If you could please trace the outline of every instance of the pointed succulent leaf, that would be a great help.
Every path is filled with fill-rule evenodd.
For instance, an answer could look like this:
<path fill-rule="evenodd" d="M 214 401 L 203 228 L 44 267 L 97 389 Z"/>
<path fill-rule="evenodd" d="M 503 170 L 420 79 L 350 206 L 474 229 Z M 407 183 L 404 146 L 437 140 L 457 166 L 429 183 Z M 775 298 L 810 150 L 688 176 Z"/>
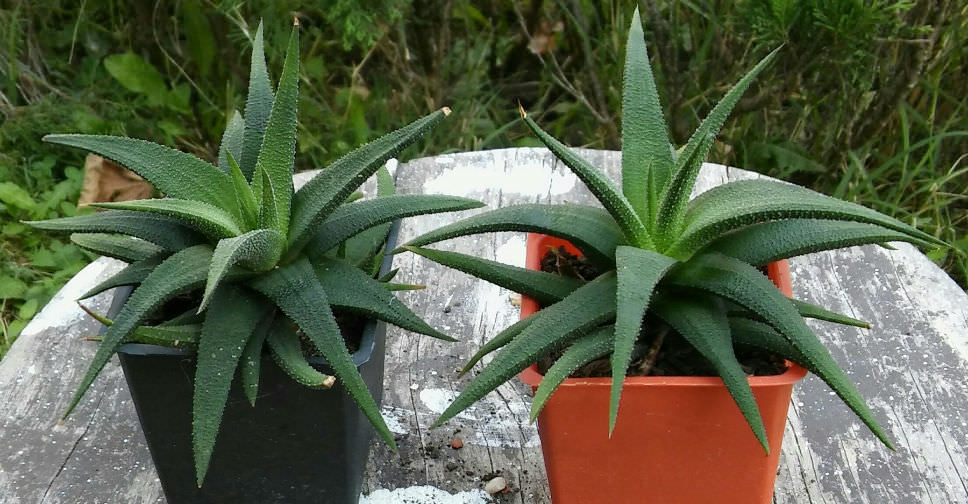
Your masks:
<path fill-rule="evenodd" d="M 268 122 L 273 101 L 273 94 L 264 54 L 263 31 L 263 25 L 260 20 L 253 42 L 247 98 L 245 109 L 244 138 L 240 166 L 246 177 L 251 179 L 253 174 L 259 152 L 263 142 L 264 133 Z"/>
<path fill-rule="evenodd" d="M 538 311 L 518 321 L 504 329 L 493 338 L 484 343 L 478 351 L 474 354 L 460 371 L 458 377 L 465 375 L 478 362 L 485 356 L 494 351 L 506 345 L 535 321 L 544 312 Z"/>
<path fill-rule="evenodd" d="M 335 377 L 320 372 L 309 363 L 304 355 L 301 342 L 297 334 L 284 325 L 277 324 L 269 334 L 266 340 L 274 360 L 280 368 L 296 382 L 311 388 L 331 388 L 335 382 Z"/>
<path fill-rule="evenodd" d="M 449 113 L 450 109 L 444 108 L 415 121 L 404 127 L 369 143 L 345 155 L 323 170 L 306 184 L 294 195 L 292 203 L 292 220 L 289 235 L 290 248 L 300 248 L 314 236 L 317 229 L 345 198 L 357 188 L 389 159 L 395 156 L 403 149 L 415 141 L 434 126 Z"/>
<path fill-rule="evenodd" d="M 299 49 L 298 24 L 292 29 L 283 70 L 275 96 L 255 166 L 255 172 L 264 172 L 271 183 L 275 216 L 276 214 L 275 228 L 285 236 L 288 230 L 291 204 L 293 193 L 293 182 L 294 158 L 296 146 L 298 95 Z M 264 179 L 256 178 L 254 182 L 254 192 L 259 193 Z M 264 200 L 261 205 L 267 205 Z"/>
<path fill-rule="evenodd" d="M 658 202 L 675 166 L 665 121 L 647 51 L 638 8 L 635 8 L 627 40 L 622 101 L 622 190 L 629 202 L 636 210 L 640 219 L 648 226 L 652 226 L 652 219 L 658 206 Z"/>
<path fill-rule="evenodd" d="M 611 353 L 614 347 L 614 326 L 604 326 L 581 338 L 571 344 L 545 373 L 535 393 L 530 412 L 530 418 L 532 422 L 536 419 L 552 394 L 562 382 L 578 369 L 588 363 Z"/>
<path fill-rule="evenodd" d="M 886 445 L 890 443 L 885 432 L 878 426 L 871 410 L 821 342 L 805 323 L 793 303 L 780 292 L 771 281 L 754 267 L 730 257 L 715 253 L 708 253 L 696 257 L 677 268 L 667 276 L 667 280 L 675 285 L 711 292 L 743 306 L 760 317 L 773 327 L 801 352 L 807 363 L 831 388 L 872 430 Z"/>
<path fill-rule="evenodd" d="M 810 370 L 810 364 L 800 351 L 789 342 L 786 338 L 765 322 L 755 320 L 745 317 L 731 317 L 729 319 L 730 330 L 734 344 L 762 349 L 796 363 Z"/>
<path fill-rule="evenodd" d="M 133 237 L 114 234 L 96 233 L 72 233 L 70 239 L 73 243 L 87 250 L 109 257 L 121 260 L 129 263 L 145 259 L 164 251 L 161 247 L 145 240 Z"/>
<path fill-rule="evenodd" d="M 658 228 L 663 229 L 660 233 L 667 237 L 671 234 L 676 234 L 681 225 L 684 212 L 694 184 L 703 163 L 717 135 L 734 107 L 756 76 L 774 60 L 780 49 L 779 47 L 765 57 L 735 84 L 717 104 L 690 138 L 679 157 L 679 161 L 663 196 L 656 224 Z"/>
<path fill-rule="evenodd" d="M 143 325 L 139 326 L 125 339 L 123 343 L 139 343 L 157 345 L 178 348 L 185 348 L 194 349 L 197 344 L 199 335 L 201 331 L 201 324 L 189 324 L 187 325 L 163 325 L 153 326 Z M 113 320 L 98 313 L 78 302 L 79 306 L 94 319 L 106 326 L 110 326 L 114 324 Z M 99 342 L 102 338 L 90 338 Z"/>
<path fill-rule="evenodd" d="M 387 290 L 392 292 L 399 291 L 422 290 L 426 288 L 426 285 L 412 284 L 390 283 L 385 283 L 381 282 Z"/>
<path fill-rule="evenodd" d="M 422 334 L 449 341 L 455 340 L 431 327 L 391 293 L 382 283 L 368 276 L 357 268 L 341 260 L 324 258 L 316 262 L 315 269 L 320 284 L 325 291 L 332 306 L 388 322 L 402 328 Z"/>
<path fill-rule="evenodd" d="M 189 224 L 211 238 L 216 239 L 241 234 L 241 228 L 234 217 L 224 210 L 204 202 L 171 198 L 163 198 L 116 202 L 92 203 L 91 206 L 102 208 L 137 211 L 161 214 L 179 219 Z"/>
<path fill-rule="evenodd" d="M 585 282 L 575 278 L 508 265 L 494 261 L 454 252 L 413 247 L 405 247 L 410 251 L 438 263 L 458 270 L 510 290 L 533 298 L 543 305 L 552 304 L 566 297 Z"/>
<path fill-rule="evenodd" d="M 617 277 L 616 304 L 617 310 L 614 337 L 614 352 L 611 359 L 612 381 L 610 394 L 609 417 L 609 437 L 614 430 L 617 418 L 621 394 L 627 369 L 630 363 L 635 343 L 641 330 L 644 317 L 656 286 L 669 269 L 676 264 L 676 260 L 653 251 L 627 246 L 619 246 L 616 250 L 616 269 Z"/>
<path fill-rule="evenodd" d="M 741 317 L 731 317 L 729 321 L 734 343 L 766 350 L 770 352 L 783 357 L 802 366 L 815 375 L 822 376 L 823 370 L 819 369 L 792 344 L 772 327 L 765 323 Z M 862 415 L 854 410 L 860 420 L 891 450 L 895 450 L 896 448 L 873 417 Z"/>
<path fill-rule="evenodd" d="M 621 231 L 609 214 L 600 208 L 578 205 L 523 204 L 506 207 L 482 213 L 436 229 L 409 241 L 406 246 L 422 246 L 452 238 L 489 232 L 509 231 L 542 233 L 568 240 L 584 254 L 592 263 L 605 269 L 611 269 L 614 265 L 615 248 L 626 243 Z M 403 251 L 402 247 L 394 252 Z"/>
<path fill-rule="evenodd" d="M 143 239 L 170 251 L 177 251 L 205 241 L 203 236 L 177 219 L 159 214 L 119 210 L 113 210 L 92 214 L 38 221 L 24 222 L 34 228 L 55 231 L 91 233 L 117 233 Z"/>
<path fill-rule="evenodd" d="M 682 234 L 668 251 L 669 255 L 687 258 L 729 232 L 747 226 L 764 222 L 785 219 L 821 219 L 862 222 L 881 226 L 933 244 L 945 245 L 943 242 L 900 221 L 859 205 L 823 195 L 806 188 L 767 179 L 756 179 L 734 182 L 712 188 L 693 200 L 686 215 Z"/>
<path fill-rule="evenodd" d="M 275 310 L 269 310 L 255 328 L 251 336 L 247 342 L 240 361 L 240 374 L 243 392 L 251 405 L 255 406 L 258 395 L 262 356 L 265 341 L 275 318 Z"/>
<path fill-rule="evenodd" d="M 868 329 L 872 328 L 870 323 L 827 310 L 825 308 L 808 303 L 804 301 L 793 299 L 792 302 L 797 309 L 801 316 L 846 325 Z"/>
<path fill-rule="evenodd" d="M 349 203 L 351 203 L 361 199 L 365 196 L 364 195 L 363 193 L 359 191 L 355 191 L 349 195 L 344 202 L 344 204 Z"/>
<path fill-rule="evenodd" d="M 140 326 L 130 335 L 124 339 L 123 343 L 130 343 L 154 345 L 190 350 L 194 351 L 197 347 L 198 338 L 201 331 L 201 325 L 166 326 Z M 99 336 L 83 338 L 84 341 L 93 341 L 100 342 L 104 340 Z"/>
<path fill-rule="evenodd" d="M 191 325 L 149 326 L 142 325 L 135 329 L 132 334 L 125 339 L 125 343 L 138 343 L 194 350 L 197 346 L 202 327 L 198 324 L 189 324 Z"/>
<path fill-rule="evenodd" d="M 377 276 L 383 260 L 385 244 L 392 224 L 388 223 L 372 227 L 347 239 L 339 245 L 338 249 L 341 257 L 361 270 L 371 274 L 373 278 Z"/>
<path fill-rule="evenodd" d="M 250 186 L 236 161 L 235 156 L 230 152 L 226 154 L 228 161 L 230 175 L 232 179 L 242 218 L 248 228 L 253 228 L 258 225 L 259 209 L 259 205 Z"/>
<path fill-rule="evenodd" d="M 611 179 L 607 177 L 604 173 L 540 128 L 522 109 L 522 117 L 525 122 L 538 138 L 585 184 L 596 198 L 605 208 L 623 231 L 624 235 L 631 241 L 645 247 L 654 248 L 654 245 L 645 226 L 632 206 Z"/>
<path fill-rule="evenodd" d="M 390 221 L 374 225 L 341 241 L 338 246 L 341 257 L 354 264 L 364 271 L 372 271 L 375 278 L 382 264 L 384 247 L 393 225 Z M 384 164 L 377 171 L 377 197 L 389 196 L 395 194 L 395 186 L 387 168 Z M 311 260 L 315 257 L 314 253 L 319 251 L 310 250 L 308 254 Z M 341 205 L 334 213 L 338 212 L 347 205 Z M 321 232 L 316 232 L 316 239 L 320 236 Z M 316 244 L 310 243 L 309 247 L 314 247 Z M 331 215 L 328 221 L 335 215 Z"/>
<path fill-rule="evenodd" d="M 757 266 L 761 266 L 778 260 L 816 252 L 854 246 L 895 241 L 909 242 L 925 248 L 933 247 L 934 245 L 907 233 L 893 230 L 874 224 L 859 222 L 812 219 L 785 219 L 757 224 L 745 227 L 723 236 L 708 246 L 707 250 L 719 252 Z"/>
<path fill-rule="evenodd" d="M 142 260 L 131 263 L 117 273 L 99 283 L 77 298 L 81 300 L 86 299 L 116 287 L 141 284 L 154 269 L 171 254 L 161 253 Z M 246 279 L 254 274 L 250 271 L 236 267 L 231 267 L 224 277 L 227 279 L 233 280 Z"/>
<path fill-rule="evenodd" d="M 231 190 L 231 182 L 228 175 L 209 163 L 187 153 L 143 140 L 115 136 L 66 134 L 44 136 L 44 141 L 83 149 L 105 157 L 127 168 L 141 176 L 168 197 L 202 202 L 226 209 L 235 209 L 235 202 Z"/>
<path fill-rule="evenodd" d="M 436 195 L 391 195 L 340 206 L 320 227 L 307 248 L 306 253 L 312 260 L 349 238 L 374 226 L 411 216 L 456 211 L 482 207 L 483 203 L 471 199 Z"/>
<path fill-rule="evenodd" d="M 206 282 L 204 294 L 198 309 L 199 313 L 206 308 L 220 283 L 233 266 L 239 264 L 250 270 L 257 272 L 268 271 L 276 265 L 281 255 L 286 238 L 274 229 L 257 229 L 236 237 L 223 239 L 219 241 L 214 251 Z"/>
<path fill-rule="evenodd" d="M 218 166 L 224 173 L 230 173 L 230 167 L 229 158 L 230 154 L 234 159 L 240 159 L 242 155 L 245 122 L 241 114 L 236 109 L 233 113 L 224 131 L 219 148 L 218 159 Z"/>
<path fill-rule="evenodd" d="M 160 253 L 142 260 L 131 263 L 115 274 L 103 280 L 80 296 L 79 300 L 87 299 L 115 287 L 133 285 L 138 285 L 169 255 L 165 253 Z"/>
<path fill-rule="evenodd" d="M 493 390 L 548 352 L 588 333 L 603 323 L 614 320 L 616 280 L 614 272 L 607 272 L 579 288 L 571 295 L 559 302 L 542 309 L 543 314 L 500 350 L 493 360 L 481 371 L 432 425 L 438 426 L 450 419 Z"/>
<path fill-rule="evenodd" d="M 390 173 L 385 163 L 380 166 L 376 173 L 377 185 L 377 195 L 380 197 L 392 195 L 396 193 L 396 189 L 393 177 Z"/>
<path fill-rule="evenodd" d="M 131 342 L 171 347 L 176 348 L 196 349 L 198 343 L 202 328 L 200 324 L 187 324 L 189 325 L 151 326 L 140 325 L 124 342 Z"/>
<path fill-rule="evenodd" d="M 369 392 L 346 346 L 330 308 L 326 291 L 320 283 L 309 261 L 304 258 L 275 270 L 252 281 L 251 285 L 274 302 L 302 331 L 324 358 L 328 361 L 337 377 L 385 442 L 395 450 L 396 445 L 375 401 Z"/>
<path fill-rule="evenodd" d="M 770 450 L 766 432 L 759 409 L 746 376 L 734 354 L 729 324 L 722 303 L 715 297 L 704 295 L 686 297 L 668 296 L 657 296 L 654 305 L 654 312 L 672 327 L 714 367 L 766 453 L 769 454 Z"/>
<path fill-rule="evenodd" d="M 201 324 L 204 320 L 204 316 L 197 313 L 195 309 L 191 308 L 171 318 L 159 323 L 159 326 L 164 326 L 185 325 L 192 324 L 196 325 Z"/>
<path fill-rule="evenodd" d="M 116 323 L 109 327 L 103 335 L 103 339 L 77 390 L 73 396 L 65 413 L 64 418 L 74 409 L 93 381 L 120 345 L 153 311 L 170 298 L 200 286 L 204 282 L 205 274 L 213 250 L 207 245 L 196 245 L 175 253 L 156 267 L 132 293 L 116 317 Z"/>
<path fill-rule="evenodd" d="M 261 196 L 256 200 L 259 204 L 259 218 L 258 220 L 260 228 L 278 228 L 279 218 L 275 201 L 275 188 L 272 180 L 264 169 L 257 168 L 254 178 L 262 182 L 253 187 L 253 195 L 258 194 Z"/>
<path fill-rule="evenodd" d="M 221 289 L 213 301 L 212 308 L 207 313 L 198 345 L 196 370 L 194 380 L 192 419 L 192 437 L 197 483 L 200 488 L 206 475 L 232 382 L 244 348 L 254 328 L 271 306 L 239 287 L 230 286 Z"/>
<path fill-rule="evenodd" d="M 386 283 L 391 282 L 396 276 L 399 272 L 399 268 L 393 268 L 386 274 L 378 278 L 378 281 Z"/>
<path fill-rule="evenodd" d="M 683 215 L 683 205 L 685 205 L 692 190 L 691 186 L 684 185 L 680 180 L 673 178 L 663 197 L 659 200 L 654 226 L 657 241 L 664 250 L 670 242 L 674 240 L 682 225 Z M 694 158 L 698 158 L 699 150 L 694 150 L 689 154 Z M 685 163 L 691 163 L 696 159 L 686 159 Z M 684 196 L 678 191 L 687 191 Z"/>

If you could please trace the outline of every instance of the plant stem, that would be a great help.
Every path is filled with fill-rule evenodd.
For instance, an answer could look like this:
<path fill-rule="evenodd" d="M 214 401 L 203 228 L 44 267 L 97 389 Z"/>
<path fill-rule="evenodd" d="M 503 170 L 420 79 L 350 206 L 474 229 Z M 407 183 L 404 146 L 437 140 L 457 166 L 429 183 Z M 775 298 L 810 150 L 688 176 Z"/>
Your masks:
<path fill-rule="evenodd" d="M 648 376 L 657 359 L 665 337 L 669 330 L 669 326 L 663 326 L 656 334 L 650 346 L 646 355 L 638 367 L 642 376 Z"/>

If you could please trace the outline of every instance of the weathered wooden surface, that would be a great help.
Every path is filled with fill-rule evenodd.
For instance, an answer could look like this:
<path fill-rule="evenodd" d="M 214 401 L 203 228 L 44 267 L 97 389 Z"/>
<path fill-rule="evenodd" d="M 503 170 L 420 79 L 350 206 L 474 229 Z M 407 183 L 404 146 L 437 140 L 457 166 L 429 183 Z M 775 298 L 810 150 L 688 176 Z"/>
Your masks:
<path fill-rule="evenodd" d="M 786 433 L 775 503 L 968 503 L 968 296 L 914 248 L 901 244 L 895 251 L 869 246 L 791 260 L 795 296 L 874 323 L 871 332 L 816 322 L 815 328 L 865 396 L 898 445 L 897 453 L 884 449 L 820 381 L 810 376 L 796 388 Z M 526 418 L 531 398 L 522 384 L 510 383 L 446 426 L 428 431 L 428 425 L 464 384 L 454 378 L 454 371 L 485 340 L 516 319 L 517 311 L 512 293 L 406 253 L 394 259 L 402 281 L 427 284 L 428 289 L 400 295 L 432 324 L 462 340 L 449 344 L 391 329 L 388 334 L 384 413 L 401 446 L 397 455 L 376 443 L 372 449 L 364 489 L 367 503 L 387 502 L 485 503 L 482 478 L 498 473 L 508 479 L 513 492 L 496 497 L 498 502 L 549 503 L 537 434 Z M 73 304 L 74 297 L 121 264 L 102 258 L 77 275 L 25 331 L 0 366 L 0 503 L 164 502 L 118 364 L 112 361 L 68 422 L 55 424 L 95 349 L 77 338 L 97 329 Z M 441 193 L 474 197 L 493 207 L 526 202 L 588 202 L 590 197 L 577 179 L 542 149 L 516 149 L 441 156 L 400 164 L 396 174 L 401 193 Z M 524 257 L 524 234 L 506 233 L 456 239 L 437 246 L 521 265 Z M 408 219 L 400 231 L 402 240 L 480 210 Z M 708 164 L 701 175 L 700 190 L 750 173 Z M 588 158 L 617 177 L 619 157 L 616 153 L 586 151 Z M 106 309 L 111 293 L 92 300 L 96 309 Z M 452 439 L 462 439 L 463 449 L 450 449 Z"/>

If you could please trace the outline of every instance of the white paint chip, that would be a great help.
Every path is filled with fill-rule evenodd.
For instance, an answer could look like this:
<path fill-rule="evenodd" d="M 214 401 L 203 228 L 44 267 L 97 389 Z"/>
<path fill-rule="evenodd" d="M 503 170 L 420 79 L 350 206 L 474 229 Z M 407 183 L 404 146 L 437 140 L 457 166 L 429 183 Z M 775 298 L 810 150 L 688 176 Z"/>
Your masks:
<path fill-rule="evenodd" d="M 443 413 L 453 400 L 457 397 L 457 393 L 448 389 L 442 389 L 433 388 L 420 391 L 419 396 L 420 400 L 428 409 L 434 413 L 439 414 Z"/>
<path fill-rule="evenodd" d="M 383 406 L 381 409 L 381 414 L 390 432 L 396 434 L 408 434 L 410 431 L 404 417 L 410 413 L 410 412 L 401 408 L 390 406 Z"/>
<path fill-rule="evenodd" d="M 373 492 L 368 496 L 361 495 L 360 504 L 486 504 L 494 501 L 482 490 L 474 490 L 452 494 L 432 486 L 414 486 L 395 490 L 380 489 Z"/>

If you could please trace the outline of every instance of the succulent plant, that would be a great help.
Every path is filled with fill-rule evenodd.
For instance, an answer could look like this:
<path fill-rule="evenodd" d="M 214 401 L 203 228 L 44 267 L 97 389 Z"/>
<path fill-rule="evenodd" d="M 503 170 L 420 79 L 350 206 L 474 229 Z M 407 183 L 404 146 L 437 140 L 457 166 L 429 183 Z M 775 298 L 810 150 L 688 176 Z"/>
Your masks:
<path fill-rule="evenodd" d="M 29 223 L 38 228 L 76 233 L 71 238 L 85 248 L 129 262 L 128 266 L 87 293 L 84 298 L 119 285 L 137 285 L 114 320 L 97 317 L 108 325 L 96 354 L 69 405 L 67 416 L 120 345 L 131 341 L 197 349 L 192 428 L 195 465 L 199 486 L 204 479 L 232 381 L 238 372 L 247 398 L 255 405 L 261 356 L 265 349 L 293 380 L 310 387 L 331 387 L 337 378 L 386 442 L 394 447 L 394 440 L 356 368 L 333 312 L 382 320 L 421 334 L 451 340 L 422 320 L 390 292 L 403 287 L 376 276 L 391 222 L 404 217 L 480 207 L 479 201 L 447 196 L 396 195 L 385 162 L 437 124 L 450 110 L 443 108 L 341 157 L 295 192 L 292 180 L 296 145 L 299 59 L 297 22 L 292 31 L 278 88 L 273 94 L 264 56 L 261 23 L 255 35 L 245 116 L 235 112 L 224 132 L 216 166 L 187 153 L 138 139 L 91 135 L 47 135 L 45 141 L 92 151 L 137 172 L 164 194 L 165 198 L 95 204 L 107 210 L 101 213 Z M 188 293 L 197 293 L 194 308 L 153 325 L 144 325 L 171 298 Z M 328 376 L 309 365 L 302 347 L 304 343 L 326 359 L 337 376 Z M 378 197 L 359 201 L 356 189 L 375 172 L 378 177 Z M 268 330 L 288 318 L 299 330 Z"/>
<path fill-rule="evenodd" d="M 804 320 L 804 316 L 869 328 L 867 324 L 785 296 L 759 269 L 770 262 L 803 254 L 854 245 L 903 241 L 930 248 L 944 243 L 904 223 L 861 206 L 825 196 L 810 190 L 771 179 L 744 180 L 720 185 L 689 201 L 699 170 L 727 116 L 756 75 L 777 58 L 777 50 L 769 54 L 728 91 L 679 151 L 670 142 L 648 56 L 639 14 L 636 9 L 627 41 L 622 108 L 622 187 L 543 130 L 521 109 L 522 119 L 534 133 L 590 190 L 604 208 L 571 204 L 527 204 L 481 213 L 422 235 L 401 248 L 536 299 L 544 308 L 512 325 L 485 344 L 464 369 L 465 373 L 486 354 L 500 350 L 435 422 L 440 425 L 542 357 L 558 356 L 536 391 L 531 413 L 532 421 L 561 382 L 583 364 L 605 357 L 610 359 L 612 380 L 609 411 L 609 436 L 615 427 L 623 384 L 636 345 L 646 346 L 650 335 L 672 328 L 720 377 L 764 450 L 769 450 L 762 420 L 747 379 L 733 350 L 736 345 L 763 349 L 803 366 L 823 380 L 888 447 L 892 445 L 865 402 Z M 461 236 L 494 231 L 524 231 L 541 233 L 569 240 L 602 274 L 587 280 L 515 267 L 458 253 L 422 248 L 426 244 Z"/>

